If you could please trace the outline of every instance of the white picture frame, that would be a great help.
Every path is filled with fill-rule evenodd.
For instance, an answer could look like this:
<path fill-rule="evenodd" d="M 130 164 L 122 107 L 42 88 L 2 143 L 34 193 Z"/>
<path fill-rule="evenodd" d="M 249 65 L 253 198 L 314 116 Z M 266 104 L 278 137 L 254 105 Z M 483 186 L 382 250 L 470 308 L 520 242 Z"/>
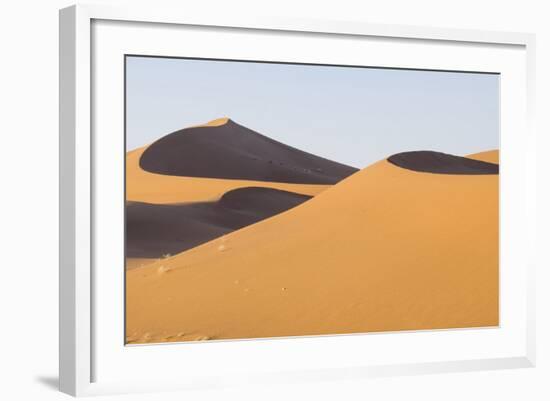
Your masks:
<path fill-rule="evenodd" d="M 155 8 L 114 8 L 106 6 L 79 5 L 60 10 L 60 391 L 76 396 L 85 395 L 225 386 L 246 383 L 269 383 L 460 371 L 530 367 L 535 365 L 534 292 L 534 253 L 527 252 L 534 240 L 535 232 L 534 131 L 532 127 L 535 37 L 531 34 L 370 24 L 356 21 L 328 21 L 263 18 L 245 19 L 237 15 L 188 15 L 184 9 L 167 11 Z M 94 141 L 94 127 L 99 125 L 93 100 L 95 89 L 92 84 L 93 68 L 100 68 L 94 57 L 105 43 L 105 35 L 113 34 L 109 27 L 100 34 L 104 38 L 93 41 L 94 24 L 102 21 L 108 24 L 125 23 L 140 24 L 113 28 L 117 30 L 134 29 L 137 36 L 143 24 L 156 25 L 159 38 L 170 33 L 167 29 L 187 26 L 260 32 L 347 38 L 376 38 L 390 41 L 413 41 L 440 46 L 453 45 L 456 49 L 477 48 L 513 49 L 511 57 L 518 61 L 516 70 L 509 69 L 510 83 L 523 94 L 516 101 L 521 107 L 513 121 L 516 136 L 508 135 L 503 145 L 502 170 L 510 179 L 500 196 L 518 196 L 515 208 L 504 209 L 521 233 L 525 243 L 513 256 L 514 263 L 522 278 L 514 281 L 518 288 L 517 297 L 522 299 L 514 334 L 492 353 L 460 356 L 442 360 L 418 359 L 411 353 L 406 362 L 393 363 L 391 358 L 381 357 L 378 362 L 361 364 L 359 352 L 357 358 L 331 363 L 331 353 L 316 368 L 304 365 L 293 369 L 293 362 L 273 361 L 274 369 L 260 369 L 231 374 L 220 370 L 213 378 L 200 373 L 185 380 L 172 377 L 150 381 L 110 375 L 103 381 L 97 367 L 108 364 L 119 370 L 122 359 L 108 359 L 108 336 L 97 336 L 97 325 L 113 321 L 99 316 L 93 297 L 102 279 L 95 274 L 94 236 L 98 235 L 96 223 L 96 184 L 95 180 L 97 155 L 104 149 Z M 247 347 L 251 353 L 253 343 L 275 343 L 274 348 L 261 357 L 269 362 L 270 355 L 297 351 L 292 342 L 315 352 L 320 340 L 337 347 L 349 342 L 349 349 L 365 345 L 363 336 L 341 336 L 337 338 L 269 340 L 218 343 L 194 349 L 193 355 L 204 354 L 204 358 L 220 352 L 229 357 Z M 149 347 L 136 347 L 130 360 L 168 358 L 169 345 Z M 479 330 L 465 331 L 457 334 L 474 342 L 476 337 L 485 335 Z M 127 39 L 119 35 L 111 38 L 112 50 Z M 395 344 L 416 333 L 402 333 L 399 338 L 392 337 Z M 506 60 L 496 57 L 494 63 L 497 73 Z M 441 65 L 432 65 L 426 60 L 421 68 L 446 69 Z M 509 91 L 503 93 L 503 111 L 512 110 L 506 106 Z M 456 329 L 434 335 L 452 338 Z M 371 335 L 369 342 L 384 335 Z M 119 352 L 126 352 L 121 340 Z M 155 32 L 149 45 L 154 46 Z M 101 365 L 95 361 L 100 354 Z M 457 66 L 456 70 L 463 70 L 465 66 Z"/>

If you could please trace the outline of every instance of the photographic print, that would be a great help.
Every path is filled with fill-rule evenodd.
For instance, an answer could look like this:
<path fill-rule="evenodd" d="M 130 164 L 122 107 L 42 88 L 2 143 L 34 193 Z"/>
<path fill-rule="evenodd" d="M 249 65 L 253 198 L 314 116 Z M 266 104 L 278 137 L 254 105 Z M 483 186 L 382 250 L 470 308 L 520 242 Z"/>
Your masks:
<path fill-rule="evenodd" d="M 397 69 L 356 66 L 137 56 L 125 57 L 125 320 L 126 344 L 134 344 L 242 339 L 484 327 L 499 326 L 499 74 Z"/>

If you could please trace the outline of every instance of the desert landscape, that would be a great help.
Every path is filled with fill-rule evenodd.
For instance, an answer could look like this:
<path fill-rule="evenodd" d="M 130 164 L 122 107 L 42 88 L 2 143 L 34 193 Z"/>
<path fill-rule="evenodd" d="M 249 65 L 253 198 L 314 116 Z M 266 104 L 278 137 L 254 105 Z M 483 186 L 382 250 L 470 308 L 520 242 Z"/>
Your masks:
<path fill-rule="evenodd" d="M 383 159 L 359 169 L 293 148 L 225 117 L 165 135 L 150 144 L 126 152 L 126 343 L 131 344 L 235 339 L 497 326 L 499 322 L 499 153 L 496 148 L 469 155 L 453 155 L 428 149 L 389 154 Z"/>

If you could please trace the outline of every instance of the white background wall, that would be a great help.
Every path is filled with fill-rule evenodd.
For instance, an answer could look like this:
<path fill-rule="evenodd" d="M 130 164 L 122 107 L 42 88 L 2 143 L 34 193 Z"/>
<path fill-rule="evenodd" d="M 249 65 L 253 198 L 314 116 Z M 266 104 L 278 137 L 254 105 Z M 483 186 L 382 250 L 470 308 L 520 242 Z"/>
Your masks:
<path fill-rule="evenodd" d="M 0 399 L 54 400 L 68 398 L 56 392 L 57 378 L 57 271 L 58 249 L 57 233 L 58 83 L 58 9 L 70 5 L 72 1 L 52 0 L 27 0 L 0 2 L 0 189 L 1 262 L 0 279 Z M 155 394 L 115 398 L 137 400 L 202 399 L 308 399 L 323 400 L 384 399 L 459 400 L 503 399 L 550 400 L 550 319 L 549 306 L 550 266 L 544 249 L 549 245 L 548 210 L 540 210 L 548 204 L 550 191 L 542 185 L 550 186 L 550 169 L 546 158 L 549 145 L 549 118 L 550 26 L 544 1 L 461 0 L 454 1 L 420 0 L 338 1 L 304 0 L 161 1 L 149 1 L 160 8 L 175 3 L 190 10 L 210 10 L 213 14 L 230 9 L 244 13 L 366 21 L 372 22 L 531 32 L 537 33 L 537 114 L 539 179 L 539 234 L 538 251 L 541 262 L 538 267 L 538 367 L 531 369 L 364 380 L 360 382 L 329 382 L 273 388 L 233 389 L 221 392 Z M 123 0 L 101 1 L 96 3 L 127 4 L 133 2 Z"/>

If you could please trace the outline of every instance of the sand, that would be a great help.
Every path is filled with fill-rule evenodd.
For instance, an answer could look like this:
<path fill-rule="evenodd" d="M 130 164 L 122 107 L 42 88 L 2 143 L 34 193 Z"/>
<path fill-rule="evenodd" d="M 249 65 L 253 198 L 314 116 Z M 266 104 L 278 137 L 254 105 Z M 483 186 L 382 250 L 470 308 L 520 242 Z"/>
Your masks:
<path fill-rule="evenodd" d="M 194 126 L 192 127 L 215 127 L 224 125 L 228 123 L 230 119 L 227 117 L 219 117 L 221 118 L 217 118 L 206 123 Z"/>
<path fill-rule="evenodd" d="M 129 258 L 127 257 L 125 262 L 126 264 L 126 269 L 132 269 L 146 266 L 155 262 L 159 259 L 155 258 Z"/>
<path fill-rule="evenodd" d="M 499 150 L 491 150 L 489 151 L 481 152 L 468 155 L 467 157 L 471 159 L 474 159 L 483 161 L 491 163 L 499 163 Z"/>
<path fill-rule="evenodd" d="M 498 326 L 498 175 L 454 175 L 423 173 L 401 168 L 384 160 L 364 169 L 295 208 L 179 254 L 127 272 L 127 341 L 131 343 L 248 338 L 463 327 Z M 224 191 L 224 183 L 217 182 L 207 190 L 188 185 L 178 194 L 171 194 L 175 180 L 157 184 L 140 197 L 154 197 L 157 202 L 174 199 L 214 197 Z M 300 188 L 316 191 L 315 186 Z"/>

